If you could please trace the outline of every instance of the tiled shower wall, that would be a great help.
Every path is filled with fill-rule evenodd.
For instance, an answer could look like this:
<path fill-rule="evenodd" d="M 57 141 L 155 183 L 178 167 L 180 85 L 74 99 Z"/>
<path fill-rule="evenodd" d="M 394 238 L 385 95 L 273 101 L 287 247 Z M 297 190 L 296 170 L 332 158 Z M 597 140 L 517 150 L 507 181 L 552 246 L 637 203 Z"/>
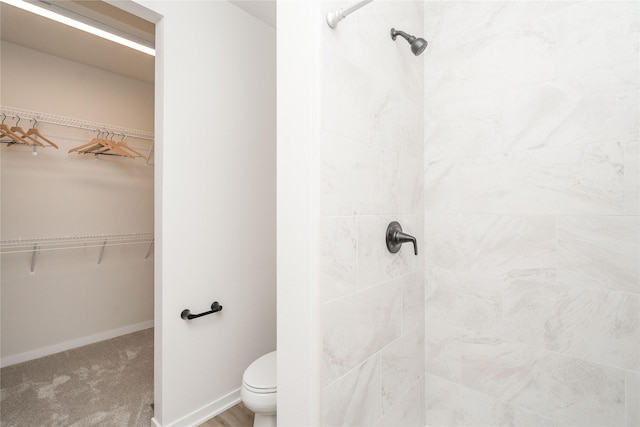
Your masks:
<path fill-rule="evenodd" d="M 423 61 L 413 56 L 405 39 L 391 40 L 389 32 L 392 27 L 420 35 L 424 26 L 423 3 L 418 1 L 399 2 L 375 1 L 342 21 L 335 30 L 323 23 L 326 13 L 344 6 L 344 2 L 322 2 L 324 10 L 318 21 L 324 26 L 320 63 L 321 67 L 321 184 L 322 240 L 320 299 L 320 322 L 322 345 L 322 375 L 321 426 L 423 426 L 424 328 L 424 312 L 423 255 L 415 256 L 412 247 L 405 245 L 397 255 L 387 252 L 384 238 L 387 225 L 394 220 L 399 221 L 407 233 L 414 234 L 422 242 L 423 212 Z"/>
<path fill-rule="evenodd" d="M 640 426 L 640 360 L 639 192 L 639 29 L 639 2 L 426 2 L 424 27 L 430 42 L 425 59 L 425 319 L 425 402 L 427 426 L 493 425 L 534 426 Z"/>

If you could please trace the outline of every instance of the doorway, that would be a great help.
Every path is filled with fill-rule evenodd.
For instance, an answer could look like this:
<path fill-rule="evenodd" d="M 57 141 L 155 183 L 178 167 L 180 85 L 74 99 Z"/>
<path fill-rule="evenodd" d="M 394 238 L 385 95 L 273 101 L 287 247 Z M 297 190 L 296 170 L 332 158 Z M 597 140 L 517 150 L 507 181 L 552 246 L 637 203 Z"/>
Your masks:
<path fill-rule="evenodd" d="M 0 147 L 2 198 L 1 203 L 2 277 L 2 365 L 9 368 L 53 355 L 61 355 L 69 359 L 75 349 L 129 336 L 153 328 L 154 238 L 154 58 L 53 22 L 2 3 L 2 119 L 7 127 L 38 131 L 33 140 L 15 140 L 5 133 Z M 54 2 L 51 7 L 63 13 L 84 19 L 153 44 L 156 26 L 103 2 Z M 72 375 L 62 374 L 36 385 L 54 396 L 72 383 Z M 76 369 L 79 378 L 91 378 L 93 364 Z M 135 350 L 123 350 L 124 358 L 135 358 Z"/>

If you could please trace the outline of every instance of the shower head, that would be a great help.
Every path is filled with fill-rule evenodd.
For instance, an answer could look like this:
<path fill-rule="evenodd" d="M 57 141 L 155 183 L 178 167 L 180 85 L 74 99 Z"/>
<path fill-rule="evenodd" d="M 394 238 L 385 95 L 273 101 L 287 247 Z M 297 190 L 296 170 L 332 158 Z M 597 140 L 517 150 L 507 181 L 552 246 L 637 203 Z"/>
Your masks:
<path fill-rule="evenodd" d="M 411 50 L 414 54 L 416 56 L 420 55 L 427 47 L 428 43 L 425 39 L 421 38 L 417 38 L 402 31 L 396 30 L 393 27 L 390 32 L 392 40 L 395 40 L 398 35 L 406 39 L 411 46 Z"/>

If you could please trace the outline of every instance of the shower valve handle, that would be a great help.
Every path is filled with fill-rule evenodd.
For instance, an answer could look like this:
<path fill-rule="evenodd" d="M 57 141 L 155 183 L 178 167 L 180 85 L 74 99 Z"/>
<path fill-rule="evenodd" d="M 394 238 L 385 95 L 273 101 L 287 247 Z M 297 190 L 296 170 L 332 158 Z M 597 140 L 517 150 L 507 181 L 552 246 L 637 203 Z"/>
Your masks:
<path fill-rule="evenodd" d="M 403 232 L 401 225 L 396 221 L 392 221 L 388 226 L 386 234 L 386 243 L 388 250 L 392 253 L 397 253 L 400 249 L 402 244 L 410 242 L 413 243 L 414 250 L 414 254 L 418 256 L 417 242 L 416 238 L 410 235 Z"/>

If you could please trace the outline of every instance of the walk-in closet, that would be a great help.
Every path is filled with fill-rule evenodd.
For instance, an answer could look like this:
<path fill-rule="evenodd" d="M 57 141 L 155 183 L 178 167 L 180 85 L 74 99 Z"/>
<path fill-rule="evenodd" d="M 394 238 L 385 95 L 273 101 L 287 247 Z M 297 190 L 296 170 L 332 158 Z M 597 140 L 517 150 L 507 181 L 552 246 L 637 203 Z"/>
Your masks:
<path fill-rule="evenodd" d="M 148 370 L 150 378 L 131 378 L 138 382 L 150 381 L 151 387 L 142 405 L 151 406 L 153 377 L 154 254 L 154 56 L 91 35 L 1 2 L 0 138 L 1 342 L 3 425 L 21 425 L 16 412 L 8 413 L 4 409 L 34 393 L 45 403 L 41 410 L 50 412 L 48 422 L 68 425 L 83 421 L 65 413 L 62 398 L 87 405 L 96 399 L 89 393 L 104 386 L 97 370 L 125 368 L 146 358 L 147 368 L 135 367 L 133 373 Z M 107 4 L 95 1 L 63 1 L 44 7 L 153 47 L 155 25 Z M 31 379 L 34 384 L 17 384 L 9 371 L 27 363 L 54 359 L 65 365 L 76 349 L 85 347 L 104 359 L 101 363 L 86 361 L 64 374 L 56 374 L 53 367 L 37 364 L 40 377 Z M 76 380 L 90 385 L 89 392 L 75 396 L 65 389 Z M 97 409 L 92 422 L 100 422 Z M 133 421 L 125 413 L 121 421 Z"/>

